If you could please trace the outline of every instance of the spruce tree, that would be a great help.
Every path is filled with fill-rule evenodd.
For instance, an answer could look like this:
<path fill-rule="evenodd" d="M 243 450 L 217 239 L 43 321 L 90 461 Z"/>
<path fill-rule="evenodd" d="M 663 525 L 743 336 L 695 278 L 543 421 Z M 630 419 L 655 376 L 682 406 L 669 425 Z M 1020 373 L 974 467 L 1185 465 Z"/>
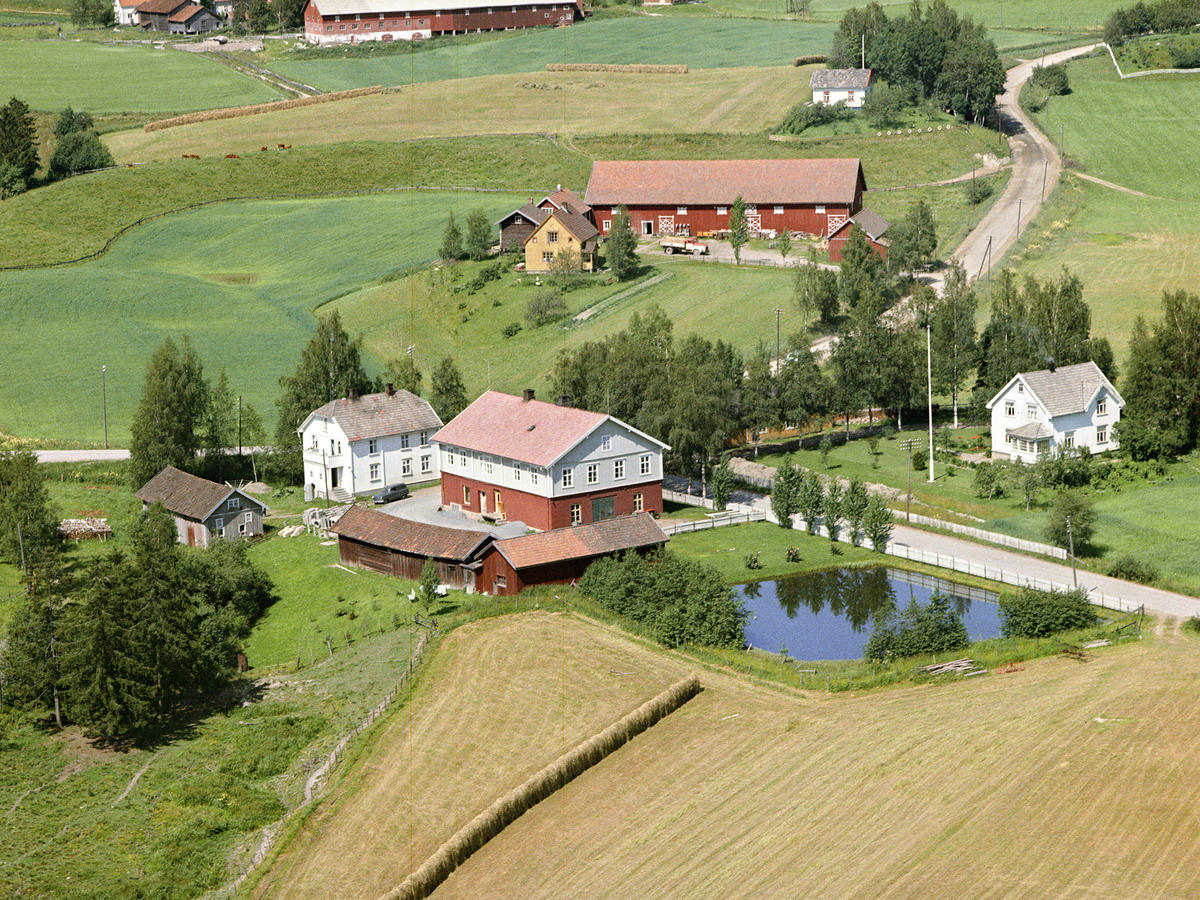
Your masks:
<path fill-rule="evenodd" d="M 740 264 L 740 256 L 741 248 L 747 244 L 749 239 L 749 234 L 745 206 L 742 196 L 738 194 L 730 210 L 729 219 L 729 239 L 735 258 L 735 263 Z"/>
<path fill-rule="evenodd" d="M 483 260 L 488 256 L 492 245 L 492 227 L 483 209 L 474 209 L 469 212 L 466 218 L 465 252 L 474 260 Z"/>
<path fill-rule="evenodd" d="M 447 222 L 439 249 L 439 257 L 445 261 L 452 261 L 460 259 L 464 255 L 463 248 L 463 238 L 462 233 L 455 220 L 453 210 L 448 215 Z"/>
<path fill-rule="evenodd" d="M 620 207 L 613 219 L 609 235 L 605 247 L 609 266 L 616 277 L 620 280 L 625 280 L 636 274 L 640 268 L 636 254 L 637 240 L 631 229 L 628 213 L 625 207 Z"/>
<path fill-rule="evenodd" d="M 15 97 L 11 97 L 7 104 L 0 106 L 0 163 L 6 164 L 15 170 L 23 181 L 28 182 L 37 170 L 39 162 L 35 121 L 28 105 Z"/>
<path fill-rule="evenodd" d="M 187 470 L 194 466 L 196 450 L 200 447 L 204 422 L 208 411 L 209 389 L 204 379 L 202 366 L 186 335 L 178 348 L 169 337 L 155 349 L 147 366 L 142 398 L 131 426 L 130 479 L 134 489 L 140 488 L 164 467 L 170 465 Z"/>
<path fill-rule="evenodd" d="M 420 395 L 423 381 L 423 375 L 412 356 L 405 355 L 388 363 L 385 375 L 385 380 L 393 384 L 396 389 L 408 391 L 413 394 Z"/>
<path fill-rule="evenodd" d="M 466 391 L 461 374 L 452 357 L 448 357 L 442 359 L 432 373 L 431 380 L 431 394 L 429 400 L 435 411 L 443 421 L 447 422 L 459 414 L 467 405 Z"/>
<path fill-rule="evenodd" d="M 18 566 L 24 563 L 26 569 L 40 563 L 47 554 L 53 554 L 58 546 L 58 514 L 51 502 L 44 480 L 43 471 L 38 468 L 36 456 L 32 451 L 0 451 L 0 559 Z"/>

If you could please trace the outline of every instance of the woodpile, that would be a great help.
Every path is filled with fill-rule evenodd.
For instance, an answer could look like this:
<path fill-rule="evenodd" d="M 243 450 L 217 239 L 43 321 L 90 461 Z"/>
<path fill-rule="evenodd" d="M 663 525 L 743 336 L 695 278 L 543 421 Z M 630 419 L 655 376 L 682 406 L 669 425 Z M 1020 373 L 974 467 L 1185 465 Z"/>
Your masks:
<path fill-rule="evenodd" d="M 72 539 L 78 542 L 87 539 L 98 539 L 103 542 L 113 535 L 113 531 L 105 518 L 89 518 L 78 519 L 63 519 L 58 527 L 58 532 L 63 539 Z"/>
<path fill-rule="evenodd" d="M 260 104 L 190 113 L 145 124 L 144 130 L 148 132 L 200 122 L 250 116 L 283 110 L 381 93 L 383 86 L 377 85 L 368 87 Z"/>
<path fill-rule="evenodd" d="M 546 65 L 546 71 L 563 72 L 600 72 L 623 73 L 662 74 L 688 74 L 688 66 L 684 64 L 677 65 L 633 64 L 603 64 L 581 63 L 551 63 Z"/>
<path fill-rule="evenodd" d="M 918 667 L 918 671 L 931 675 L 956 674 L 967 676 L 986 674 L 987 670 L 977 668 L 969 657 L 955 660 Z"/>

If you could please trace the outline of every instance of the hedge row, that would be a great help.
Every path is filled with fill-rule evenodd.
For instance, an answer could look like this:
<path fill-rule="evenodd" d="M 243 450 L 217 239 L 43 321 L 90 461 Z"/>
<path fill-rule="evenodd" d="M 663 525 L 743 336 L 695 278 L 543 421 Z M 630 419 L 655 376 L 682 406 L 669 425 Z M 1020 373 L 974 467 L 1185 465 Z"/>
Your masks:
<path fill-rule="evenodd" d="M 793 65 L 797 67 L 815 64 L 822 64 L 828 62 L 828 56 L 823 54 L 816 54 L 812 55 L 807 55 L 794 58 Z"/>
<path fill-rule="evenodd" d="M 524 783 L 500 798 L 461 829 L 398 887 L 384 895 L 389 900 L 424 900 L 459 866 L 475 852 L 522 814 L 691 699 L 701 690 L 697 676 L 692 674 L 669 688 L 547 766 Z"/>
<path fill-rule="evenodd" d="M 546 71 L 605 72 L 612 72 L 658 74 L 687 74 L 689 67 L 685 64 L 670 64 L 666 65 L 640 64 L 551 63 L 546 65 Z"/>
<path fill-rule="evenodd" d="M 382 86 L 376 85 L 368 87 L 260 104 L 195 112 L 148 123 L 143 127 L 146 132 L 200 122 L 243 117 L 375 94 L 382 92 Z"/>

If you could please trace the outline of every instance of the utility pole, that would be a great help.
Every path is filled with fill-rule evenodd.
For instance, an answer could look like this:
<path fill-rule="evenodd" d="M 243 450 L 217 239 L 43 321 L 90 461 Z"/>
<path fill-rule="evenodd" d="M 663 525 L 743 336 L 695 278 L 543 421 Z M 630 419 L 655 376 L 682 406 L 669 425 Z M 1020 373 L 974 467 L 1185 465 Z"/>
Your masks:
<path fill-rule="evenodd" d="M 238 395 L 237 402 L 238 400 L 238 456 L 242 456 L 242 396 Z"/>
<path fill-rule="evenodd" d="M 1018 198 L 1018 206 L 1017 225 L 1016 232 L 1018 237 L 1020 236 L 1021 224 L 1021 220 L 1022 206 L 1023 198 Z"/>
<path fill-rule="evenodd" d="M 929 445 L 929 457 L 928 462 L 929 482 L 933 483 L 935 478 L 934 471 L 934 445 L 932 403 L 931 347 L 931 320 L 927 317 L 926 325 L 927 337 L 927 386 Z"/>
<path fill-rule="evenodd" d="M 104 448 L 108 449 L 107 419 L 106 400 L 106 365 L 101 365 L 102 383 L 102 407 L 104 438 Z"/>
<path fill-rule="evenodd" d="M 1076 565 L 1075 557 L 1073 547 L 1073 534 L 1071 517 L 1069 514 L 1066 519 L 1069 543 L 1069 550 L 1071 558 L 1073 581 L 1073 587 L 1078 588 Z"/>
<path fill-rule="evenodd" d="M 52 685 L 55 723 L 60 730 L 63 726 L 60 701 L 57 682 L 59 674 L 57 655 L 54 642 L 54 624 L 52 603 L 51 596 L 47 595 L 47 610 L 50 627 L 49 648 L 52 664 Z"/>
<path fill-rule="evenodd" d="M 776 343 L 776 354 L 775 375 L 781 370 L 782 362 L 780 355 L 781 351 L 780 328 L 780 318 L 782 309 L 777 307 L 775 310 L 777 338 Z"/>
<path fill-rule="evenodd" d="M 21 568 L 23 576 L 27 576 L 28 574 L 23 544 L 23 539 L 20 519 L 17 519 L 17 531 Z"/>
<path fill-rule="evenodd" d="M 911 487 L 911 468 L 912 453 L 915 443 L 914 439 L 905 439 L 904 445 L 907 455 L 906 494 L 906 523 L 910 522 L 910 508 L 912 496 Z"/>
<path fill-rule="evenodd" d="M 861 36 L 861 68 L 865 69 L 865 31 Z"/>
<path fill-rule="evenodd" d="M 1045 197 L 1046 182 L 1048 165 L 1048 160 L 1044 160 L 1042 185 L 1041 192 L 1041 200 L 1044 201 Z"/>

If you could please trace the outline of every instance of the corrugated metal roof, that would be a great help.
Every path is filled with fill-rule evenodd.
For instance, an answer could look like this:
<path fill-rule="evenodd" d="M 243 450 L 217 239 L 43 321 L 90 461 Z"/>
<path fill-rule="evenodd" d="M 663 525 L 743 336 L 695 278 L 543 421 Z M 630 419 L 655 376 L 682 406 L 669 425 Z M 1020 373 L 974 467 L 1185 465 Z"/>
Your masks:
<path fill-rule="evenodd" d="M 831 90 L 835 89 L 850 90 L 864 90 L 869 86 L 872 69 L 854 68 L 856 69 L 819 69 L 813 72 L 810 84 L 810 89 L 821 90 Z"/>
<path fill-rule="evenodd" d="M 1112 394 L 1119 407 L 1124 407 L 1124 401 L 1096 364 L 1089 362 L 1059 367 L 1052 371 L 1048 369 L 1017 375 L 1046 409 L 1051 417 L 1084 412 L 1099 388 L 1104 387 Z"/>
<path fill-rule="evenodd" d="M 403 519 L 363 507 L 353 506 L 340 517 L 330 531 L 346 538 L 412 555 L 459 562 L 467 560 L 473 553 L 493 539 L 491 535 L 483 532 L 451 528 Z"/>
<path fill-rule="evenodd" d="M 860 159 L 842 159 L 692 160 L 624 161 L 595 161 L 584 200 L 592 207 L 626 205 L 730 205 L 738 195 L 750 204 L 852 204 L 863 181 Z"/>
<path fill-rule="evenodd" d="M 427 13 L 431 11 L 456 11 L 488 7 L 490 3 L 476 0 L 439 0 L 435 4 L 425 0 L 310 0 L 322 16 L 345 15 L 373 15 L 378 16 L 381 12 L 386 17 L 393 14 L 402 15 L 409 13 Z M 523 6 L 540 5 L 549 6 L 545 0 L 506 0 L 505 6 Z"/>
<path fill-rule="evenodd" d="M 298 430 L 302 432 L 309 419 L 318 415 L 333 419 L 351 441 L 401 434 L 424 430 L 432 431 L 441 427 L 442 423 L 428 402 L 415 394 L 404 390 L 397 390 L 390 396 L 386 392 L 365 395 L 356 399 L 342 398 L 326 403 L 308 416 Z"/>
<path fill-rule="evenodd" d="M 203 520 L 210 514 L 231 494 L 236 493 L 250 503 L 265 510 L 265 504 L 227 485 L 214 482 L 190 474 L 171 466 L 167 466 L 136 492 L 135 496 L 147 504 L 160 503 L 170 512 L 190 519 Z"/>
<path fill-rule="evenodd" d="M 495 547 L 516 571 L 562 561 L 582 559 L 664 544 L 669 539 L 649 514 L 635 514 L 588 524 L 558 529 L 496 541 Z"/>

